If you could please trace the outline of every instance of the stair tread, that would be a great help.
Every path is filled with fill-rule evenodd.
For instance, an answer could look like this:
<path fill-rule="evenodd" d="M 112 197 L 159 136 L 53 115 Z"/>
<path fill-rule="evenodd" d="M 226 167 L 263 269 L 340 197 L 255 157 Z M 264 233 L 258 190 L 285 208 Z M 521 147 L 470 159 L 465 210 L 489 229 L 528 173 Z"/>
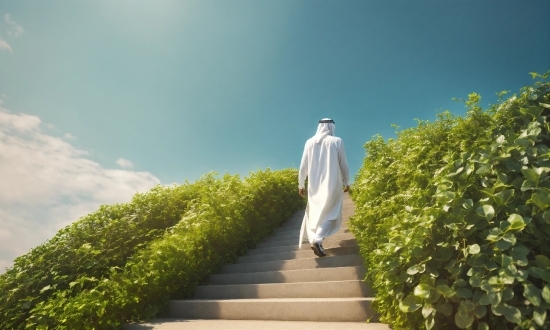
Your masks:
<path fill-rule="evenodd" d="M 159 319 L 143 323 L 124 325 L 122 329 L 127 330 L 202 330 L 222 329 L 227 330 L 329 330 L 390 330 L 389 325 L 378 323 L 352 322 L 324 322 L 302 321 L 281 321 L 259 320 L 234 320 L 214 319 L 210 320 L 194 319 Z"/>
<path fill-rule="evenodd" d="M 365 274 L 365 270 L 363 266 L 348 266 L 344 267 L 337 267 L 310 269 L 289 270 L 246 273 L 218 274 L 211 275 L 210 280 L 211 284 L 216 285 L 220 282 L 230 281 L 234 284 L 249 284 L 272 283 L 285 283 L 283 281 L 293 281 L 288 283 L 300 282 L 303 279 L 309 279 L 315 276 L 323 277 L 331 279 L 346 277 L 346 276 L 359 279 L 363 278 Z M 280 281 L 282 282 L 273 282 L 275 281 Z"/>
<path fill-rule="evenodd" d="M 332 298 L 267 298 L 259 299 L 255 298 L 243 299 L 178 299 L 171 300 L 174 302 L 182 301 L 189 302 L 198 302 L 202 303 L 206 302 L 243 303 L 248 303 L 252 302 L 257 303 L 282 302 L 336 302 L 343 301 L 347 302 L 352 301 L 371 301 L 375 299 L 372 297 L 336 297 Z"/>

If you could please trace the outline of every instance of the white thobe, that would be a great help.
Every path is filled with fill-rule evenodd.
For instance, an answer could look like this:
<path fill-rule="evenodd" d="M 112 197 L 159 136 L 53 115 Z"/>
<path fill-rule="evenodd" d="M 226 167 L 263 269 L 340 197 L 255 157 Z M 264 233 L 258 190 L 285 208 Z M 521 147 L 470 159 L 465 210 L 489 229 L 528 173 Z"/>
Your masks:
<path fill-rule="evenodd" d="M 309 139 L 305 145 L 299 172 L 299 188 L 304 188 L 306 177 L 308 178 L 308 201 L 301 229 L 299 242 L 300 248 L 305 231 L 307 234 L 308 240 L 312 243 L 318 228 L 324 224 L 323 228 L 330 228 L 322 231 L 325 237 L 335 234 L 340 229 L 342 221 L 343 193 L 343 186 L 347 186 L 349 181 L 349 171 L 343 143 L 341 138 L 329 135 L 324 137 L 318 143 L 315 136 Z M 333 226 L 327 226 L 325 221 L 331 221 Z"/>

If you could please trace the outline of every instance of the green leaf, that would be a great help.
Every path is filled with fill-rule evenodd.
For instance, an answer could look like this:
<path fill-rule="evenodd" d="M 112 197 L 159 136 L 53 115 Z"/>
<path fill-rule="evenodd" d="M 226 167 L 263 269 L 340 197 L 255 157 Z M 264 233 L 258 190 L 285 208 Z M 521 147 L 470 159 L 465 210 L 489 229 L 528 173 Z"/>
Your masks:
<path fill-rule="evenodd" d="M 513 159 L 509 159 L 511 160 L 505 161 L 503 162 L 506 167 L 510 170 L 513 171 L 517 171 L 521 170 L 522 166 L 522 164 L 520 161 Z M 527 143 L 529 143 L 528 140 Z"/>
<path fill-rule="evenodd" d="M 533 115 L 531 116 L 535 117 L 539 116 L 542 112 L 543 109 L 541 107 L 531 106 L 527 108 L 521 108 L 520 111 L 521 113 L 526 114 Z"/>
<path fill-rule="evenodd" d="M 482 175 L 490 171 L 491 169 L 491 165 L 483 165 L 479 167 L 475 173 L 479 175 Z"/>
<path fill-rule="evenodd" d="M 530 250 L 526 247 L 523 245 L 517 245 L 512 248 L 512 249 L 510 253 L 510 256 L 513 260 L 513 262 L 520 266 L 527 266 L 528 262 L 526 256 L 529 254 Z"/>
<path fill-rule="evenodd" d="M 425 302 L 429 304 L 433 304 L 437 302 L 440 299 L 441 295 L 440 293 L 435 290 L 432 290 L 431 295 L 428 299 L 425 300 Z"/>
<path fill-rule="evenodd" d="M 514 265 L 511 264 L 506 267 L 503 267 L 498 270 L 500 282 L 506 284 L 510 284 L 510 285 L 514 283 L 517 275 L 517 270 Z"/>
<path fill-rule="evenodd" d="M 508 287 L 503 290 L 502 291 L 502 299 L 503 301 L 507 301 L 511 300 L 514 296 L 514 291 L 509 287 Z"/>
<path fill-rule="evenodd" d="M 487 312 L 487 308 L 484 306 L 480 305 L 476 305 L 474 311 L 475 316 L 479 319 L 485 316 Z"/>
<path fill-rule="evenodd" d="M 490 329 L 487 323 L 483 322 L 482 322 L 478 324 L 477 330 L 490 330 Z"/>
<path fill-rule="evenodd" d="M 495 245 L 499 250 L 504 251 L 511 247 L 512 245 L 511 243 L 502 239 L 501 238 Z"/>
<path fill-rule="evenodd" d="M 469 210 L 473 209 L 473 205 L 474 205 L 473 201 L 470 199 L 465 199 L 462 205 L 463 208 L 467 210 Z"/>
<path fill-rule="evenodd" d="M 417 310 L 422 307 L 421 303 L 420 298 L 413 296 L 415 295 L 409 294 L 406 298 L 399 302 L 399 307 L 402 312 L 406 313 L 413 312 Z"/>
<path fill-rule="evenodd" d="M 529 274 L 530 275 L 534 277 L 539 279 L 542 278 L 543 269 L 536 267 L 531 267 L 527 269 L 527 270 Z"/>
<path fill-rule="evenodd" d="M 479 304 L 482 305 L 489 305 L 490 303 L 490 298 L 488 294 L 483 292 L 479 299 Z"/>
<path fill-rule="evenodd" d="M 533 315 L 533 319 L 541 328 L 544 324 L 546 319 L 547 313 L 546 309 L 543 307 L 538 307 L 534 309 Z"/>
<path fill-rule="evenodd" d="M 543 214 L 543 217 L 544 221 L 548 224 L 550 224 L 550 210 L 546 210 Z"/>
<path fill-rule="evenodd" d="M 471 298 L 473 295 L 471 290 L 467 288 L 463 287 L 456 289 L 456 294 L 458 297 L 465 298 Z"/>
<path fill-rule="evenodd" d="M 469 282 L 471 286 L 475 288 L 476 287 L 480 287 L 482 279 L 477 275 L 473 275 L 475 276 L 470 277 Z"/>
<path fill-rule="evenodd" d="M 427 330 L 431 330 L 435 324 L 435 320 L 433 315 L 429 315 L 426 319 L 425 324 Z"/>
<path fill-rule="evenodd" d="M 542 292 L 542 296 L 547 303 L 550 303 L 550 285 L 548 284 L 547 284 L 543 287 Z"/>
<path fill-rule="evenodd" d="M 512 244 L 513 245 L 515 245 L 517 241 L 516 235 L 513 233 L 507 233 L 501 238 L 504 240 Z"/>
<path fill-rule="evenodd" d="M 537 169 L 521 169 L 522 174 L 523 173 L 527 180 L 529 180 L 533 182 L 537 185 L 538 185 L 542 171 L 537 171 Z"/>
<path fill-rule="evenodd" d="M 408 268 L 407 270 L 407 274 L 412 275 L 414 275 L 418 273 L 423 273 L 425 270 L 425 265 L 423 264 L 419 264 L 421 265 L 414 265 Z"/>
<path fill-rule="evenodd" d="M 436 289 L 441 293 L 444 297 L 449 298 L 455 295 L 456 294 L 454 290 L 452 289 L 447 285 L 437 285 Z"/>
<path fill-rule="evenodd" d="M 517 281 L 522 282 L 526 281 L 528 277 L 529 273 L 527 271 L 523 270 L 518 270 L 517 278 L 516 276 Z"/>
<path fill-rule="evenodd" d="M 477 215 L 478 214 L 483 217 L 484 217 L 489 221 L 494 217 L 495 213 L 493 206 L 489 205 L 484 205 L 476 209 Z"/>
<path fill-rule="evenodd" d="M 523 292 L 524 297 L 528 300 L 535 306 L 540 306 L 542 300 L 541 297 L 541 291 L 537 287 L 532 284 L 524 284 L 524 294 Z"/>
<path fill-rule="evenodd" d="M 475 305 L 472 301 L 468 300 L 464 300 L 460 302 L 460 305 L 458 309 L 458 312 L 469 312 L 474 311 L 475 307 Z"/>
<path fill-rule="evenodd" d="M 40 293 L 42 293 L 46 291 L 51 289 L 51 287 L 52 286 L 48 285 L 44 287 L 40 290 Z"/>
<path fill-rule="evenodd" d="M 501 172 L 499 172 L 498 175 L 499 180 L 504 184 L 506 184 L 508 181 L 508 177 L 505 173 Z"/>
<path fill-rule="evenodd" d="M 508 190 L 504 190 L 494 195 L 495 197 L 495 203 L 496 201 L 498 205 L 506 204 L 514 194 L 514 189 L 506 189 Z"/>
<path fill-rule="evenodd" d="M 416 286 L 414 290 L 414 295 L 425 299 L 429 298 L 433 289 L 432 287 L 426 284 L 420 284 Z"/>
<path fill-rule="evenodd" d="M 472 311 L 471 313 L 456 313 L 455 316 L 455 323 L 459 328 L 464 329 L 470 327 L 474 320 L 474 316 Z"/>
<path fill-rule="evenodd" d="M 448 303 L 443 303 L 436 306 L 436 310 L 446 316 L 450 316 L 452 313 L 452 306 Z"/>
<path fill-rule="evenodd" d="M 501 304 L 493 305 L 492 308 L 493 313 L 499 316 L 502 315 L 510 322 L 515 323 L 517 324 L 521 322 L 521 313 L 518 308 L 514 307 L 515 306 L 510 306 L 504 303 L 499 303 Z"/>
<path fill-rule="evenodd" d="M 526 180 L 524 180 L 521 187 L 521 191 L 524 192 L 529 190 L 533 190 L 537 188 L 537 186 L 538 186 L 536 182 L 528 179 Z"/>
<path fill-rule="evenodd" d="M 542 269 L 549 268 L 550 266 L 550 259 L 547 257 L 543 255 L 537 255 L 535 258 L 537 266 Z"/>
<path fill-rule="evenodd" d="M 521 231 L 526 225 L 521 215 L 517 214 L 511 214 L 507 220 L 510 224 L 510 226 L 505 230 L 508 231 Z"/>
<path fill-rule="evenodd" d="M 422 309 L 422 314 L 424 318 L 426 318 L 433 313 L 435 309 L 430 305 L 429 304 L 425 304 Z"/>
<path fill-rule="evenodd" d="M 542 191 L 540 190 L 534 193 L 533 193 L 530 200 L 542 210 L 546 210 L 550 205 L 550 195 L 546 190 Z"/>
<path fill-rule="evenodd" d="M 454 284 L 455 286 L 462 287 L 466 286 L 466 284 L 467 284 L 465 280 L 460 278 L 461 279 L 457 279 Z"/>
<path fill-rule="evenodd" d="M 479 245 L 477 244 L 473 244 L 468 247 L 468 253 L 474 255 L 474 254 L 478 254 L 480 251 L 481 250 Z"/>
<path fill-rule="evenodd" d="M 512 258 L 505 254 L 501 254 L 500 256 L 495 257 L 496 261 L 502 266 L 500 267 L 506 267 L 512 264 L 513 260 Z"/>
<path fill-rule="evenodd" d="M 502 234 L 502 231 L 498 228 L 494 227 L 496 228 L 491 228 L 488 235 L 486 239 L 490 241 L 494 242 L 498 240 L 500 235 Z"/>

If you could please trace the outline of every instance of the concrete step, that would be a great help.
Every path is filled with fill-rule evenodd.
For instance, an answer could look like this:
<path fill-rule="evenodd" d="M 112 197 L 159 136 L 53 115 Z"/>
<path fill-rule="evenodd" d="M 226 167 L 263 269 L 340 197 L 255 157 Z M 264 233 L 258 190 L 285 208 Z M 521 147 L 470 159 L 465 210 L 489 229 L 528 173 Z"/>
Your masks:
<path fill-rule="evenodd" d="M 299 239 L 299 233 L 293 238 L 288 238 L 281 240 L 264 240 L 256 245 L 256 248 L 272 247 L 277 246 L 296 245 Z M 337 233 L 327 239 L 327 242 L 329 238 L 332 241 L 341 240 L 354 239 L 353 233 Z"/>
<path fill-rule="evenodd" d="M 123 330 L 216 330 L 220 329 L 227 330 L 390 330 L 388 325 L 379 323 L 353 322 L 322 322 L 300 321 L 277 321 L 255 320 L 219 320 L 213 319 L 209 320 L 199 319 L 201 320 L 179 319 L 158 319 L 156 320 L 144 323 L 123 325 Z"/>
<path fill-rule="evenodd" d="M 168 317 L 173 318 L 204 319 L 258 320 L 305 321 L 330 322 L 363 322 L 375 315 L 371 307 L 373 298 L 289 298 L 255 299 L 213 300 L 174 300 L 170 302 Z"/>
<path fill-rule="evenodd" d="M 345 280 L 360 280 L 364 279 L 366 272 L 363 266 L 352 266 L 348 267 L 335 267 L 327 268 L 307 269 L 280 271 L 259 272 L 249 273 L 219 274 L 210 275 L 209 284 L 216 285 L 239 284 L 285 283 L 330 281 Z"/>
<path fill-rule="evenodd" d="M 297 259 L 310 258 L 314 255 L 313 251 L 311 250 L 300 250 L 289 252 L 284 252 L 264 254 L 256 254 L 247 256 L 243 256 L 238 258 L 237 263 L 262 262 L 266 261 L 283 260 Z M 348 247 L 337 247 L 325 249 L 327 256 L 346 255 L 359 253 L 359 246 L 350 246 Z"/>
<path fill-rule="evenodd" d="M 280 283 L 258 284 L 216 285 L 197 286 L 194 293 L 193 299 L 249 299 L 256 298 L 260 299 L 273 298 L 293 298 L 297 297 L 304 298 L 334 298 L 357 297 L 370 297 L 370 289 L 360 280 L 349 280 L 341 281 L 316 282 Z"/>
<path fill-rule="evenodd" d="M 262 247 L 248 250 L 246 255 L 266 254 L 273 253 L 286 252 L 290 252 L 302 250 L 307 250 L 311 251 L 310 243 L 303 243 L 301 249 L 298 248 L 297 240 L 296 239 L 294 244 L 296 245 L 280 246 Z M 349 246 L 357 246 L 357 240 L 353 239 L 338 241 L 333 240 L 330 236 L 323 244 L 324 250 L 336 247 Z"/>
<path fill-rule="evenodd" d="M 299 234 L 301 227 L 297 226 L 299 227 L 293 228 L 280 228 L 274 231 L 275 232 L 271 235 L 273 236 L 277 236 L 292 235 L 292 234 L 299 235 Z M 342 226 L 339 230 L 339 232 L 350 232 L 349 227 L 348 229 L 347 225 L 342 225 Z"/>
<path fill-rule="evenodd" d="M 320 257 L 313 258 L 289 260 L 283 260 L 262 262 L 226 265 L 222 267 L 221 273 L 242 273 L 261 272 L 285 270 L 308 269 L 334 267 L 357 266 L 363 265 L 363 262 L 359 255 L 346 255 L 318 258 Z"/>
<path fill-rule="evenodd" d="M 298 241 L 300 232 L 298 229 L 298 231 L 286 232 L 275 234 L 261 241 L 261 243 L 271 242 L 278 241 L 291 240 L 293 239 Z M 334 235 L 329 237 L 331 238 L 335 237 L 338 235 L 349 235 L 347 236 L 354 238 L 353 234 L 348 231 L 340 230 Z M 304 237 L 305 240 L 307 240 L 307 237 Z"/>

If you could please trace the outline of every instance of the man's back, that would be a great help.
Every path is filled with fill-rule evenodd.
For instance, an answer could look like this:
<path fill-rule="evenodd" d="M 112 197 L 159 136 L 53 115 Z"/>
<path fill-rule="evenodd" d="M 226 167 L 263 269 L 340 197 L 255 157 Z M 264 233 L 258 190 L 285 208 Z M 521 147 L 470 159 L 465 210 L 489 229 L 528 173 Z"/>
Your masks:
<path fill-rule="evenodd" d="M 347 185 L 349 176 L 343 142 L 341 138 L 332 136 L 327 136 L 317 143 L 315 137 L 308 139 L 305 144 L 303 161 L 301 165 L 300 172 L 309 178 L 308 182 L 309 190 L 316 192 L 322 190 L 328 193 L 343 189 L 341 185 Z"/>

